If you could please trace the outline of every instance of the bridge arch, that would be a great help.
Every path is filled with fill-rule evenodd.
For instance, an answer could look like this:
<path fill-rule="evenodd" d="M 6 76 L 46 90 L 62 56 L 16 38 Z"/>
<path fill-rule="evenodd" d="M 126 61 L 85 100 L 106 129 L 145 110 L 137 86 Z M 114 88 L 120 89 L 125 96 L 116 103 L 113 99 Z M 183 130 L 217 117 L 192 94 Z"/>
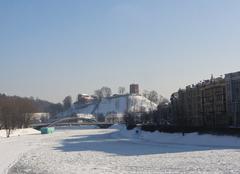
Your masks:
<path fill-rule="evenodd" d="M 65 121 L 74 121 L 81 120 L 85 122 L 90 123 L 96 124 L 98 122 L 94 119 L 85 118 L 79 117 L 67 117 L 65 118 L 61 118 L 57 120 L 56 120 L 48 125 L 48 127 L 54 126 L 59 123 L 61 123 Z"/>

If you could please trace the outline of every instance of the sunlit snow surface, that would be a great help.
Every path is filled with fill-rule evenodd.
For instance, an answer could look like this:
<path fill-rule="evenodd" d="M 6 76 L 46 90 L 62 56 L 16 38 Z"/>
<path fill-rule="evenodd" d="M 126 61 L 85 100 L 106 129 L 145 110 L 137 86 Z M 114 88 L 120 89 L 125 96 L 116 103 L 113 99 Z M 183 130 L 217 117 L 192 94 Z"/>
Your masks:
<path fill-rule="evenodd" d="M 239 138 L 233 137 L 220 137 L 209 135 L 186 134 L 184 137 L 180 134 L 171 134 L 140 132 L 137 135 L 135 130 L 127 131 L 121 126 L 114 126 L 110 129 L 95 129 L 92 127 L 89 129 L 70 128 L 59 129 L 54 134 L 48 135 L 35 135 L 15 137 L 8 139 L 0 139 L 0 166 L 1 168 L 0 173 L 3 173 L 4 169 L 12 167 L 7 173 L 50 174 L 69 174 L 74 173 L 89 174 L 112 173 L 121 174 L 146 173 L 150 174 L 161 173 L 232 173 L 240 173 L 240 145 Z M 1 165 L 4 160 L 6 165 Z"/>

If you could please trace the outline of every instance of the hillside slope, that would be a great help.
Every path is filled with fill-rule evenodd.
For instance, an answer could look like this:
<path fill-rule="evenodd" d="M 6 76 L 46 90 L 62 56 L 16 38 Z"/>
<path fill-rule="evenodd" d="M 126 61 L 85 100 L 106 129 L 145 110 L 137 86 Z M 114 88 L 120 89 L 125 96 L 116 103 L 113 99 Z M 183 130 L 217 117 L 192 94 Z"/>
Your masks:
<path fill-rule="evenodd" d="M 60 117 L 65 117 L 70 116 L 73 114 L 94 114 L 96 115 L 101 114 L 105 116 L 109 113 L 112 113 L 123 114 L 126 112 L 138 112 L 143 111 L 148 112 L 152 110 L 156 110 L 157 106 L 156 104 L 150 101 L 146 98 L 142 96 L 138 95 L 118 95 L 120 96 L 116 96 L 105 98 L 98 102 L 94 102 L 90 104 L 83 106 L 80 107 L 76 106 L 66 111 L 59 114 L 57 115 Z"/>

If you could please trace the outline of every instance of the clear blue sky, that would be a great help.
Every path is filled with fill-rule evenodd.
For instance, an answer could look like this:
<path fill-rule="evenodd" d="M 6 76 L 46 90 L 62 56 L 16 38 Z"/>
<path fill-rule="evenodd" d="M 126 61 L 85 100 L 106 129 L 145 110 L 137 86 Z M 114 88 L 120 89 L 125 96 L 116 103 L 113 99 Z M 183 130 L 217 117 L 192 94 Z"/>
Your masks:
<path fill-rule="evenodd" d="M 74 100 L 78 93 L 92 93 L 95 89 L 105 86 L 110 86 L 116 93 L 118 86 L 124 86 L 128 89 L 130 82 L 139 83 L 141 89 L 154 89 L 167 98 L 173 92 L 188 85 L 210 77 L 211 74 L 219 75 L 240 70 L 240 0 L 234 0 L 133 0 L 73 0 L 69 1 L 55 0 L 46 0 L 36 1 L 26 0 L 0 1 L 0 93 L 6 93 L 10 95 L 32 96 L 56 102 L 60 102 L 67 95 L 72 95 Z"/>

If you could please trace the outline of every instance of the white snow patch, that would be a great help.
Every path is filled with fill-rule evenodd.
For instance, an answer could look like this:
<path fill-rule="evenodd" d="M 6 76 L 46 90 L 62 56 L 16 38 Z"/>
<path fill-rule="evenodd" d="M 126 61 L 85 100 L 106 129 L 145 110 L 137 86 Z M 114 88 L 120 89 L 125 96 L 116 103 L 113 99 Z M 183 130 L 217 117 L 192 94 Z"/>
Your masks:
<path fill-rule="evenodd" d="M 10 137 L 21 136 L 25 135 L 40 134 L 40 131 L 37 130 L 32 128 L 26 128 L 22 129 L 16 129 L 11 131 Z M 0 130 L 0 137 L 2 138 L 6 138 L 6 130 Z"/>

